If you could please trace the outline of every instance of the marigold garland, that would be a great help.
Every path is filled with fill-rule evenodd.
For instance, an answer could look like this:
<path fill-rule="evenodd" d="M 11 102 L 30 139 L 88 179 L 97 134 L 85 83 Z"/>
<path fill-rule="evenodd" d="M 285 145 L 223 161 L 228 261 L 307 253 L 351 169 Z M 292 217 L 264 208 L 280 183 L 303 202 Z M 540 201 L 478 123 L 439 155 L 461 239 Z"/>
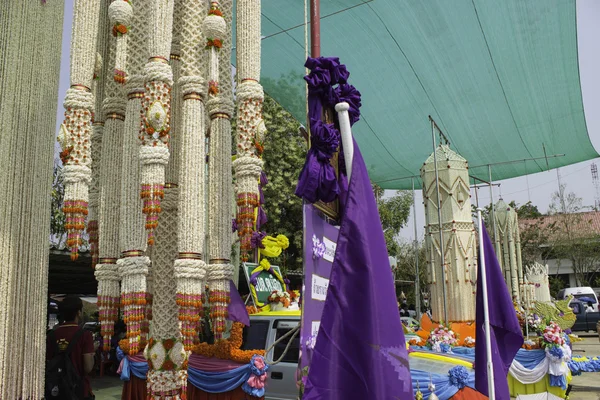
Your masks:
<path fill-rule="evenodd" d="M 242 364 L 248 363 L 254 354 L 264 356 L 266 350 L 241 350 L 243 339 L 243 324 L 235 322 L 231 330 L 229 339 L 223 340 L 219 340 L 214 344 L 209 344 L 205 342 L 196 345 L 192 350 L 193 353 L 208 358 L 216 358 L 233 361 Z"/>

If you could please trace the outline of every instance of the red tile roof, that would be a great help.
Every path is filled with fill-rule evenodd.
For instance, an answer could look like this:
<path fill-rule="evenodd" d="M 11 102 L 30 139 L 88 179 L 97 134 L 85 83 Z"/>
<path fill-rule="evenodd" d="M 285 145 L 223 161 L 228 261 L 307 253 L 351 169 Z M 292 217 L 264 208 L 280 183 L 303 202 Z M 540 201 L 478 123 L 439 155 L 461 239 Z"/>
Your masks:
<path fill-rule="evenodd" d="M 541 228 L 547 228 L 552 224 L 556 224 L 554 228 L 558 231 L 564 231 L 565 227 L 569 226 L 574 235 L 581 237 L 597 235 L 600 235 L 600 211 L 592 211 L 570 214 L 557 214 L 531 219 L 523 219 L 519 220 L 519 228 L 522 230 L 532 225 L 539 223 Z"/>

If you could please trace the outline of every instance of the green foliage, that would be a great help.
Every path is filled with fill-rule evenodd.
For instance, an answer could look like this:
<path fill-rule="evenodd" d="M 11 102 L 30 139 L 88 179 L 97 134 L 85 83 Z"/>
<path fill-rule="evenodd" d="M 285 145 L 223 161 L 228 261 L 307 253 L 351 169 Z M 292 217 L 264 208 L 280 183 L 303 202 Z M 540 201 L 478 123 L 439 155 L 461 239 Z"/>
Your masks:
<path fill-rule="evenodd" d="M 394 270 L 394 276 L 396 281 L 409 281 L 414 283 L 412 284 L 400 282 L 397 286 L 397 292 L 403 291 L 407 298 L 407 304 L 415 304 L 416 265 L 415 249 L 414 242 L 402 242 L 397 244 L 398 248 L 398 253 L 396 254 L 397 266 Z M 427 290 L 428 278 L 427 269 L 426 250 L 423 242 L 417 243 L 419 259 L 418 257 L 420 291 L 423 292 Z"/>
<path fill-rule="evenodd" d="M 287 236 L 290 242 L 289 248 L 277 260 L 272 260 L 272 264 L 281 266 L 284 273 L 288 269 L 298 269 L 302 267 L 303 227 L 302 200 L 294 194 L 298 177 L 305 160 L 306 148 L 306 143 L 298 131 L 300 124 L 295 118 L 270 97 L 266 94 L 263 106 L 263 116 L 268 133 L 265 139 L 263 158 L 265 171 L 269 182 L 264 189 L 265 203 L 264 207 L 268 220 L 267 224 L 261 228 L 270 235 L 282 234 Z"/>
<path fill-rule="evenodd" d="M 538 218 L 543 215 L 539 210 L 537 206 L 533 205 L 531 201 L 529 201 L 521 206 L 519 206 L 514 200 L 509 203 L 509 206 L 516 210 L 519 219 L 527 219 Z"/>
<path fill-rule="evenodd" d="M 384 234 L 389 255 L 394 257 L 401 253 L 400 245 L 397 240 L 400 231 L 406 224 L 410 214 L 410 210 L 413 203 L 412 193 L 409 191 L 397 191 L 390 197 L 384 197 L 384 190 L 375 184 L 372 184 L 373 189 L 377 204 Z"/>
<path fill-rule="evenodd" d="M 66 218 L 62 209 L 64 197 L 64 191 L 62 167 L 56 163 L 54 166 L 52 187 L 51 196 L 51 231 L 50 244 L 57 248 L 61 248 L 64 246 L 66 239 L 66 233 L 65 226 Z"/>
<path fill-rule="evenodd" d="M 305 87 L 302 75 L 292 71 L 287 74 L 282 74 L 279 79 L 266 78 L 260 79 L 266 93 L 272 98 L 284 99 L 279 106 L 291 114 L 291 117 L 296 119 L 301 118 L 299 123 L 305 124 L 305 116 L 307 112 L 306 107 L 306 93 L 300 89 Z M 297 132 L 297 125 L 294 131 Z"/>

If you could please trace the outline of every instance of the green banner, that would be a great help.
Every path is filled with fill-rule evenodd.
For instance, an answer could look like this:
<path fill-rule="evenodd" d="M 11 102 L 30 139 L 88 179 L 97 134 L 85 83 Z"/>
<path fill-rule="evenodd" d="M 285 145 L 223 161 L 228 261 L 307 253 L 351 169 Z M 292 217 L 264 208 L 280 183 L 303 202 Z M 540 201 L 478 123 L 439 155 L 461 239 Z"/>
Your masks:
<path fill-rule="evenodd" d="M 251 291 L 254 303 L 257 306 L 261 306 L 264 304 L 268 303 L 268 297 L 274 290 L 284 290 L 283 286 L 279 280 L 274 275 L 269 272 L 263 270 L 258 273 L 256 280 L 256 285 L 254 285 L 255 291 Z M 258 266 L 258 264 L 252 263 L 243 263 L 244 271 L 248 282 L 249 288 L 253 286 L 250 280 L 252 273 Z M 271 269 L 277 272 L 278 275 L 281 276 L 281 272 L 278 266 L 271 265 Z"/>

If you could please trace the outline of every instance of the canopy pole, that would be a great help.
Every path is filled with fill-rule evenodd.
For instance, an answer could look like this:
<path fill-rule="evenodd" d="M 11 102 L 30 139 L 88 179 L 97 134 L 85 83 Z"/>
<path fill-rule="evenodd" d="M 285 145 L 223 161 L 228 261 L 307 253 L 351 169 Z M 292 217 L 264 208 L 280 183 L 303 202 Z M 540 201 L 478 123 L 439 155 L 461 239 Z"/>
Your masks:
<path fill-rule="evenodd" d="M 311 57 L 316 58 L 321 56 L 320 43 L 320 0 L 310 0 L 310 19 L 311 27 L 310 25 L 311 37 Z"/>
<path fill-rule="evenodd" d="M 496 226 L 495 222 L 494 201 L 493 195 L 492 174 L 491 165 L 488 165 L 489 190 L 490 192 L 490 211 L 491 221 L 493 233 L 494 247 L 496 251 L 496 254 L 499 254 L 499 243 L 497 240 Z"/>
<path fill-rule="evenodd" d="M 439 238 L 440 242 L 439 244 L 441 261 L 442 273 L 443 304 L 444 318 L 445 323 L 448 324 L 446 286 L 445 257 L 443 237 L 443 229 L 439 183 L 439 176 L 437 160 L 437 147 L 435 137 L 436 124 L 430 115 L 429 119 L 431 120 L 432 134 L 432 141 L 434 160 L 435 179 L 436 183 L 437 203 Z"/>
<path fill-rule="evenodd" d="M 489 314 L 488 302 L 487 285 L 486 266 L 483 241 L 483 228 L 481 208 L 477 208 L 478 218 L 478 225 L 480 265 L 481 276 L 477 277 L 482 280 L 482 293 L 484 317 L 484 327 L 486 347 L 486 359 L 488 383 L 489 400 L 495 400 L 494 374 L 492 358 L 491 343 L 490 333 Z"/>
<path fill-rule="evenodd" d="M 415 281 L 415 308 L 417 317 L 420 318 L 421 311 L 420 310 L 420 287 L 419 264 L 419 258 L 418 239 L 417 237 L 418 233 L 417 228 L 416 209 L 415 192 L 415 188 L 414 177 L 411 179 L 412 181 L 413 212 L 414 232 L 415 267 L 416 278 Z"/>

